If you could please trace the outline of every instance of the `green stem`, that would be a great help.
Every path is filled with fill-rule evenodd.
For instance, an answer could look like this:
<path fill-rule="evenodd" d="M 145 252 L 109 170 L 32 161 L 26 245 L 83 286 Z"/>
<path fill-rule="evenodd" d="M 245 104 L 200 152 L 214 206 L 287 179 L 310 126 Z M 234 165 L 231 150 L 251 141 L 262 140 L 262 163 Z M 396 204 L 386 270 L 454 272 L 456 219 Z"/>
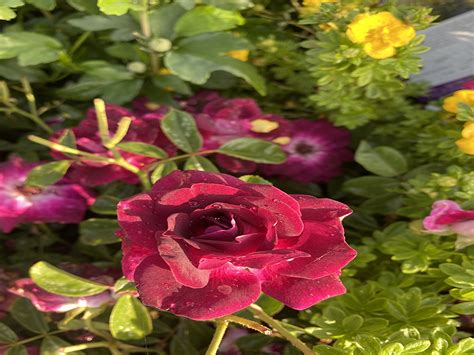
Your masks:
<path fill-rule="evenodd" d="M 149 166 L 146 170 L 149 171 L 153 170 L 158 166 L 169 162 L 188 158 L 196 156 L 208 155 L 211 154 L 216 153 L 219 151 L 217 150 L 204 150 L 206 151 L 202 151 L 191 153 L 189 153 L 161 160 Z"/>
<path fill-rule="evenodd" d="M 254 314 L 254 316 L 260 319 L 269 325 L 277 331 L 295 347 L 301 351 L 305 355 L 314 355 L 315 353 L 305 344 L 301 341 L 295 336 L 290 333 L 278 320 L 276 320 L 264 312 L 262 308 L 257 305 L 253 304 L 247 308 Z"/>
<path fill-rule="evenodd" d="M 148 0 L 143 0 L 143 6 L 144 8 L 139 17 L 140 21 L 141 30 L 143 35 L 146 39 L 149 39 L 152 35 L 150 23 L 148 13 Z M 154 74 L 158 74 L 159 72 L 159 58 L 155 52 L 151 51 L 150 56 L 150 63 L 153 75 Z"/>
<path fill-rule="evenodd" d="M 72 46 L 69 51 L 69 55 L 72 56 L 80 47 L 87 39 L 92 33 L 93 32 L 83 32 L 74 43 Z"/>
<path fill-rule="evenodd" d="M 78 351 L 95 348 L 100 348 L 102 347 L 107 348 L 111 345 L 107 342 L 97 342 L 93 343 L 89 343 L 74 345 L 65 347 L 60 349 L 59 352 L 62 353 L 69 353 L 73 352 Z"/>
<path fill-rule="evenodd" d="M 49 134 L 52 134 L 54 131 L 43 121 L 37 116 L 34 115 L 26 111 L 20 109 L 14 106 L 9 103 L 3 103 L 9 108 L 5 109 L 0 109 L 0 112 L 11 112 L 30 119 L 31 120 L 43 129 Z"/>
<path fill-rule="evenodd" d="M 43 338 L 49 336 L 53 335 L 67 332 L 69 330 L 58 330 L 46 334 L 42 334 L 37 336 L 26 339 L 16 342 L 8 344 L 2 345 L 0 346 L 0 350 L 8 349 L 8 348 L 29 343 Z"/>
<path fill-rule="evenodd" d="M 253 330 L 257 331 L 263 334 L 271 336 L 272 334 L 272 330 L 254 321 L 248 319 L 233 315 L 231 315 L 223 317 L 223 319 L 246 327 Z"/>
<path fill-rule="evenodd" d="M 228 321 L 223 319 L 217 319 L 216 322 L 216 329 L 214 335 L 208 348 L 206 352 L 206 355 L 213 355 L 217 354 L 217 352 L 221 343 L 225 333 L 228 326 Z"/>

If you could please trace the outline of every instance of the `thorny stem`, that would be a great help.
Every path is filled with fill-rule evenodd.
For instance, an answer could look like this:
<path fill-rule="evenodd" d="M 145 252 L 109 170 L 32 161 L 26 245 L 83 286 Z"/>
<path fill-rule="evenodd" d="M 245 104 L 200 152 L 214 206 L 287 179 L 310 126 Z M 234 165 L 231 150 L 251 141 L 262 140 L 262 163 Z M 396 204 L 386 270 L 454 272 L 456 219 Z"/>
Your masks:
<path fill-rule="evenodd" d="M 217 352 L 221 343 L 229 323 L 227 320 L 223 319 L 217 319 L 216 322 L 216 329 L 214 335 L 208 348 L 206 352 L 206 355 L 213 355 L 217 354 Z"/>
<path fill-rule="evenodd" d="M 229 322 L 237 323 L 238 324 L 259 332 L 263 334 L 271 336 L 272 334 L 272 330 L 264 326 L 259 323 L 252 321 L 248 319 L 233 315 L 231 315 L 223 317 L 223 319 L 228 321 Z"/>
<path fill-rule="evenodd" d="M 314 355 L 315 353 L 305 344 L 292 334 L 286 329 L 281 324 L 278 320 L 276 320 L 264 312 L 262 308 L 257 305 L 253 304 L 247 308 L 254 314 L 254 316 L 260 319 L 269 325 L 277 331 L 295 347 L 301 351 L 305 355 Z"/>
<path fill-rule="evenodd" d="M 143 0 L 143 11 L 141 11 L 139 19 L 142 33 L 144 37 L 148 40 L 152 35 L 150 23 L 148 13 L 148 0 Z M 150 62 L 153 75 L 159 73 L 159 58 L 155 52 L 151 51 L 150 54 Z"/>

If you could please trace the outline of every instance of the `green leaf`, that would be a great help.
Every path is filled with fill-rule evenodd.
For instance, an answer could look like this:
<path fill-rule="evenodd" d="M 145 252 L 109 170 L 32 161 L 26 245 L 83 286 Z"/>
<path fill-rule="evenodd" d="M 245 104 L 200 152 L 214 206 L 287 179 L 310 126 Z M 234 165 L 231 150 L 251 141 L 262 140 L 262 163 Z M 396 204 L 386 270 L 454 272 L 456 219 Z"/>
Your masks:
<path fill-rule="evenodd" d="M 186 160 L 184 167 L 185 170 L 195 170 L 213 172 L 219 172 L 218 168 L 209 160 L 207 158 L 200 156 L 193 156 Z"/>
<path fill-rule="evenodd" d="M 459 314 L 468 315 L 473 315 L 474 313 L 474 301 L 472 302 L 464 302 L 456 304 L 451 307 L 451 310 Z"/>
<path fill-rule="evenodd" d="M 5 344 L 12 343 L 18 340 L 18 338 L 17 336 L 9 327 L 2 323 L 0 323 L 0 343 Z"/>
<path fill-rule="evenodd" d="M 256 303 L 268 314 L 272 316 L 277 314 L 284 308 L 284 304 L 271 297 L 264 294 L 262 294 L 259 298 Z"/>
<path fill-rule="evenodd" d="M 49 328 L 43 314 L 36 309 L 29 300 L 25 298 L 20 297 L 15 300 L 12 306 L 10 312 L 11 316 L 20 324 L 27 329 L 35 333 L 44 334 L 48 334 Z"/>
<path fill-rule="evenodd" d="M 265 82 L 252 65 L 230 57 L 226 56 L 226 52 L 241 49 L 246 49 L 251 46 L 246 40 L 236 37 L 229 33 L 222 32 L 220 33 L 207 33 L 181 40 L 178 44 L 175 50 L 166 53 L 165 58 L 165 65 L 175 74 L 185 80 L 201 85 L 207 82 L 214 71 L 224 71 L 234 75 L 243 79 L 251 85 L 262 95 L 266 94 Z"/>
<path fill-rule="evenodd" d="M 153 35 L 158 38 L 174 39 L 174 30 L 175 24 L 178 20 L 186 11 L 183 7 L 178 4 L 174 3 L 172 4 L 164 5 L 155 10 L 150 12 L 149 17 L 151 30 Z"/>
<path fill-rule="evenodd" d="M 65 296 L 76 297 L 88 296 L 97 294 L 109 289 L 109 286 L 85 279 L 69 273 L 43 261 L 39 261 L 30 268 L 30 276 L 37 285 L 48 292 Z"/>
<path fill-rule="evenodd" d="M 27 3 L 31 4 L 36 7 L 42 10 L 49 11 L 53 10 L 56 6 L 56 0 L 26 0 Z"/>
<path fill-rule="evenodd" d="M 251 7 L 254 5 L 251 0 L 202 0 L 203 3 L 211 5 L 228 10 L 243 10 Z"/>
<path fill-rule="evenodd" d="M 245 175 L 240 177 L 239 178 L 239 179 L 249 183 L 260 184 L 267 184 L 271 185 L 273 184 L 269 181 L 259 176 L 255 175 Z"/>
<path fill-rule="evenodd" d="M 404 345 L 404 349 L 403 353 L 409 354 L 414 353 L 421 353 L 428 349 L 432 343 L 428 340 L 418 340 L 406 344 Z"/>
<path fill-rule="evenodd" d="M 197 128 L 194 118 L 189 114 L 185 112 L 172 109 L 165 116 L 160 123 L 162 129 L 164 133 L 177 147 L 185 152 L 190 153 L 198 151 L 202 145 L 202 138 Z"/>
<path fill-rule="evenodd" d="M 195 348 L 187 338 L 178 337 L 174 336 L 170 343 L 170 355 L 184 355 L 182 354 L 191 355 L 200 355 L 200 352 L 197 350 Z"/>
<path fill-rule="evenodd" d="M 63 160 L 59 161 L 51 162 L 46 164 L 40 165 L 32 169 L 28 174 L 25 185 L 29 186 L 38 187 L 43 187 L 51 185 L 55 183 L 61 179 L 66 173 L 73 161 Z"/>
<path fill-rule="evenodd" d="M 161 163 L 155 168 L 150 177 L 153 184 L 161 178 L 165 176 L 178 169 L 178 167 L 175 162 L 171 161 L 169 162 Z"/>
<path fill-rule="evenodd" d="M 122 340 L 135 340 L 142 339 L 152 332 L 152 323 L 151 318 L 145 306 L 142 305 L 136 298 L 129 295 L 123 295 L 118 300 L 114 307 L 110 316 L 110 330 L 114 338 Z"/>
<path fill-rule="evenodd" d="M 218 150 L 219 153 L 230 156 L 246 160 L 250 160 L 259 163 L 276 164 L 280 164 L 285 161 L 286 155 L 279 145 L 263 140 L 252 138 L 239 138 L 230 141 L 221 146 Z"/>
<path fill-rule="evenodd" d="M 58 59 L 62 50 L 62 44 L 54 38 L 41 34 L 30 32 L 8 32 L 10 33 L 0 34 L 0 59 L 5 59 L 18 57 L 19 66 L 26 66 L 53 62 Z"/>
<path fill-rule="evenodd" d="M 228 30 L 244 24 L 245 22 L 244 18 L 237 12 L 229 11 L 210 6 L 198 6 L 184 14 L 177 22 L 175 27 L 175 31 L 178 36 L 183 36 L 187 37 L 208 32 L 216 32 Z"/>
<path fill-rule="evenodd" d="M 168 157 L 168 154 L 162 149 L 156 146 L 140 142 L 125 142 L 117 145 L 118 148 L 125 151 L 154 158 L 160 159 L 164 159 Z"/>
<path fill-rule="evenodd" d="M 118 16 L 113 16 L 91 15 L 90 16 L 86 16 L 69 20 L 68 23 L 75 27 L 79 28 L 85 31 L 99 31 L 112 30 L 110 34 L 110 39 L 113 41 L 129 41 L 134 39 L 133 33 L 139 31 L 139 27 L 130 15 Z"/>
<path fill-rule="evenodd" d="M 66 0 L 69 5 L 75 9 L 82 12 L 97 13 L 99 13 L 99 10 L 97 6 L 97 0 Z"/>
<path fill-rule="evenodd" d="M 99 214 L 112 215 L 116 215 L 116 210 L 118 202 L 123 199 L 133 195 L 136 191 L 133 185 L 117 182 L 109 185 L 102 195 L 99 196 L 91 207 L 92 211 Z"/>
<path fill-rule="evenodd" d="M 8 355 L 28 355 L 28 353 L 26 347 L 22 345 L 18 345 L 10 348 L 3 354 Z"/>
<path fill-rule="evenodd" d="M 137 2 L 136 0 L 98 0 L 97 4 L 101 12 L 102 12 L 108 15 L 122 15 L 126 14 L 130 10 L 139 11 L 143 11 L 144 7 L 141 2 Z"/>
<path fill-rule="evenodd" d="M 16 17 L 16 13 L 12 10 L 12 8 L 16 8 L 24 5 L 24 1 L 22 0 L 5 0 L 1 2 L 0 11 L 0 20 L 10 20 Z"/>
<path fill-rule="evenodd" d="M 345 330 L 352 333 L 353 332 L 357 332 L 357 330 L 361 327 L 364 322 L 364 320 L 361 316 L 356 314 L 353 314 L 343 319 L 343 326 Z"/>
<path fill-rule="evenodd" d="M 136 288 L 134 283 L 128 280 L 124 277 L 122 277 L 116 281 L 114 285 L 114 291 L 115 293 L 132 291 L 136 291 Z"/>
<path fill-rule="evenodd" d="M 379 147 L 373 148 L 366 142 L 362 140 L 355 154 L 355 160 L 367 170 L 378 175 L 385 177 L 392 177 L 400 175 L 406 172 L 408 168 L 406 160 L 402 154 L 396 150 L 390 147 L 381 146 Z"/>
<path fill-rule="evenodd" d="M 58 142 L 58 143 L 67 147 L 75 149 L 77 148 L 76 144 L 76 140 L 74 132 L 70 129 L 66 129 L 59 139 Z"/>
<path fill-rule="evenodd" d="M 95 246 L 97 245 L 112 244 L 120 242 L 120 239 L 114 234 L 119 227 L 117 221 L 111 219 L 93 218 L 84 221 L 79 224 L 80 232 L 80 241 L 85 244 Z"/>
<path fill-rule="evenodd" d="M 40 349 L 40 354 L 43 355 L 56 355 L 61 354 L 60 349 L 72 345 L 58 337 L 54 336 L 48 336 L 42 341 Z M 84 353 L 80 351 L 75 351 L 73 352 L 69 352 L 66 354 L 73 355 L 84 355 Z"/>
<path fill-rule="evenodd" d="M 388 192 L 388 190 L 399 186 L 399 182 L 394 179 L 375 176 L 364 176 L 352 179 L 344 182 L 343 187 L 344 190 L 355 195 L 369 198 L 373 197 L 377 197 Z"/>

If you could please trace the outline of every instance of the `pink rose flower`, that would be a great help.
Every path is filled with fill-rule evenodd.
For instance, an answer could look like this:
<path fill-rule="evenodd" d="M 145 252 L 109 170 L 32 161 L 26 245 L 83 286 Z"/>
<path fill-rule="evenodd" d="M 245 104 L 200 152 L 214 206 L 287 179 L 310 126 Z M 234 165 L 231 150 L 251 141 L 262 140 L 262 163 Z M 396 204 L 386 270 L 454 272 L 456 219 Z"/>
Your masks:
<path fill-rule="evenodd" d="M 54 294 L 44 290 L 34 283 L 33 279 L 24 278 L 16 281 L 9 291 L 13 294 L 23 297 L 28 298 L 37 309 L 43 312 L 65 312 L 82 307 L 88 307 L 95 308 L 107 303 L 111 303 L 115 300 L 112 288 L 95 295 L 80 297 L 70 297 Z M 79 276 L 104 284 L 113 285 L 114 279 L 104 271 L 92 265 L 84 264 L 85 265 L 65 264 L 61 268 Z"/>
<path fill-rule="evenodd" d="M 130 117 L 132 122 L 123 142 L 132 141 L 141 142 L 161 147 L 171 155 L 176 154 L 176 149 L 161 131 L 159 120 L 163 117 L 163 113 L 158 112 L 150 113 L 140 116 L 136 116 L 125 108 L 110 104 L 106 106 L 109 129 L 112 135 L 116 130 L 119 122 L 122 117 Z M 136 175 L 116 165 L 83 159 L 82 158 L 81 162 L 73 164 L 68 173 L 68 178 L 87 186 L 97 186 L 107 184 L 117 180 L 132 184 L 139 182 Z M 78 149 L 101 156 L 112 157 L 112 155 L 101 143 L 99 135 L 96 114 L 94 109 L 89 109 L 86 118 L 80 122 L 79 126 L 72 129 L 75 135 Z M 137 154 L 122 151 L 121 154 L 128 162 L 137 167 L 142 167 L 155 161 L 154 159 Z M 64 154 L 54 151 L 52 153 L 53 157 L 60 159 L 64 159 Z M 62 131 L 54 134 L 53 139 L 56 140 L 64 133 Z"/>
<path fill-rule="evenodd" d="M 424 228 L 428 231 L 436 233 L 439 232 L 444 232 L 451 231 L 456 233 L 461 236 L 465 237 L 474 238 L 474 210 L 464 210 L 455 202 L 448 200 L 439 200 L 433 204 L 431 213 L 423 221 Z"/>
<path fill-rule="evenodd" d="M 122 264 L 124 275 L 137 284 L 140 297 L 145 304 L 196 320 L 205 320 L 227 315 L 245 308 L 257 300 L 262 291 L 296 310 L 304 309 L 324 299 L 344 293 L 345 289 L 339 278 L 342 268 L 355 257 L 356 252 L 346 244 L 341 219 L 352 212 L 348 207 L 336 201 L 304 195 L 289 195 L 270 185 L 249 184 L 229 175 L 194 171 L 176 171 L 156 182 L 151 191 L 122 201 L 118 204 L 118 219 L 121 229 L 119 233 L 123 240 L 123 255 Z"/>
<path fill-rule="evenodd" d="M 73 184 L 64 179 L 53 185 L 48 186 L 44 188 L 25 187 L 24 184 L 28 174 L 38 163 L 30 163 L 24 162 L 20 157 L 12 157 L 8 162 L 0 164 L 0 229 L 5 233 L 11 232 L 18 224 L 31 222 L 36 223 L 78 223 L 82 221 L 88 206 L 94 202 L 94 199 L 90 192 L 78 184 Z"/>
<path fill-rule="evenodd" d="M 341 174 L 342 170 L 342 163 L 352 161 L 353 154 L 349 148 L 350 142 L 350 132 L 346 129 L 333 126 L 330 122 L 323 120 L 315 120 L 299 119 L 292 122 L 293 126 L 290 138 L 289 143 L 281 145 L 283 149 L 287 154 L 287 158 L 284 163 L 276 165 L 263 165 L 261 169 L 263 175 L 284 177 L 296 181 L 305 183 L 314 182 L 327 182 L 332 178 Z"/>

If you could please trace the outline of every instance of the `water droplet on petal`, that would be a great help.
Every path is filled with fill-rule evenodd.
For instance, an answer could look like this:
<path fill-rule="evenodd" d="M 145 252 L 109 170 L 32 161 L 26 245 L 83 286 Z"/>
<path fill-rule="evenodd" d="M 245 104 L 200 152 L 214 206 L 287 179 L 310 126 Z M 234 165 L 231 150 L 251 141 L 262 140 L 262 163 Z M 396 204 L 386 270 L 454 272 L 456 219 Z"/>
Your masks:
<path fill-rule="evenodd" d="M 217 288 L 217 290 L 221 293 L 225 295 L 229 295 L 232 291 L 232 287 L 227 285 L 219 285 Z"/>

